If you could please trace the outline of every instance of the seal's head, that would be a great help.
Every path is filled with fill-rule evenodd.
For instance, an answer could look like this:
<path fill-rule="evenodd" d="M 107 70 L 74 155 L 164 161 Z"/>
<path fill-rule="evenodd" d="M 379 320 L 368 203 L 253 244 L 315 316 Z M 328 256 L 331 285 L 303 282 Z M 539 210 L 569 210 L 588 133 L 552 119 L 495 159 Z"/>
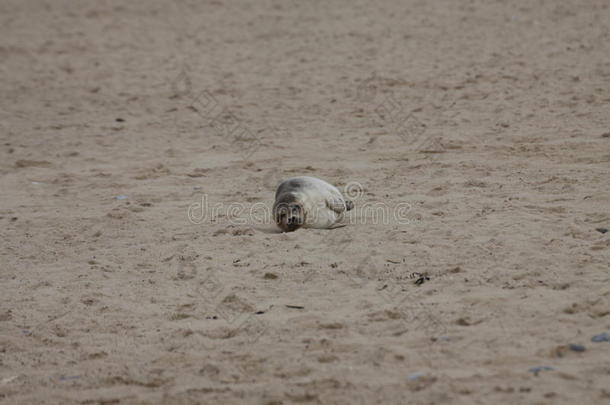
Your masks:
<path fill-rule="evenodd" d="M 274 219 L 279 228 L 284 232 L 291 232 L 296 230 L 305 224 L 305 211 L 302 203 L 294 194 L 288 193 L 277 196 L 273 209 Z"/>

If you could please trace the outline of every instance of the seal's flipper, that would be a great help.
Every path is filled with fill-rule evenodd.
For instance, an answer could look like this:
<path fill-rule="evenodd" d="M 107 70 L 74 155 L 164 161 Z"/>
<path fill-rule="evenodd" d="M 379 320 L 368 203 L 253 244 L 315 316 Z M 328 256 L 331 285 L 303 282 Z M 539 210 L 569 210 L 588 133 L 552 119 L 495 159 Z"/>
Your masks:
<path fill-rule="evenodd" d="M 337 199 L 327 199 L 326 202 L 326 206 L 330 209 L 338 214 L 340 214 L 344 212 L 345 211 L 350 209 L 347 203 L 341 200 Z M 353 208 L 353 203 L 352 206 Z"/>
<path fill-rule="evenodd" d="M 346 200 L 345 202 L 346 210 L 349 211 L 353 209 L 354 207 L 354 203 L 351 201 L 350 200 Z"/>

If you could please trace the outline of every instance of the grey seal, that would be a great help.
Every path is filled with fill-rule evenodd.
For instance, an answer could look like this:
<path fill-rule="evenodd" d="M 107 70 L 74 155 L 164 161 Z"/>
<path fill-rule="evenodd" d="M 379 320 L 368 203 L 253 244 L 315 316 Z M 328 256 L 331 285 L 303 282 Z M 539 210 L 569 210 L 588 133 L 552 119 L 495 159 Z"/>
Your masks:
<path fill-rule="evenodd" d="M 318 178 L 306 176 L 288 178 L 278 186 L 275 196 L 275 202 L 273 206 L 273 218 L 280 229 L 285 232 L 292 232 L 302 227 L 307 228 L 327 229 L 344 226 L 338 223 L 343 219 L 345 213 L 354 207 L 353 202 L 346 200 L 336 187 Z"/>

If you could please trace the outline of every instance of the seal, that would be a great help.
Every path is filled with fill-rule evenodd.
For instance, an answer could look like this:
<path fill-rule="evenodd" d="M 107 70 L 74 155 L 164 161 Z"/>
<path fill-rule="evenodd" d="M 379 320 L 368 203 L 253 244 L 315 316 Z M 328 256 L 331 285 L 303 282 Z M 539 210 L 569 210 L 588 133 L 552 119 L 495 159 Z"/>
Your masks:
<path fill-rule="evenodd" d="M 307 228 L 328 229 L 343 226 L 339 223 L 343 218 L 345 212 L 351 210 L 354 206 L 352 202 L 344 199 L 340 191 L 334 186 L 318 178 L 306 176 L 288 178 L 279 184 L 275 196 L 275 202 L 273 206 L 273 218 L 280 229 L 284 232 L 292 232 L 302 227 Z"/>

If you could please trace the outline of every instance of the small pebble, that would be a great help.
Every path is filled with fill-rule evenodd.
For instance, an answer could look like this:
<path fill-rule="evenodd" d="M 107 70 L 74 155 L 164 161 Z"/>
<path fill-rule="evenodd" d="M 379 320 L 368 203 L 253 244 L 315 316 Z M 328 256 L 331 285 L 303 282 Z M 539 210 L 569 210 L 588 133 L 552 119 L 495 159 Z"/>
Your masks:
<path fill-rule="evenodd" d="M 425 376 L 427 374 L 424 372 L 415 372 L 417 373 L 410 374 L 407 378 L 410 380 L 416 380 L 420 378 Z"/>
<path fill-rule="evenodd" d="M 0 384 L 7 384 L 17 379 L 20 376 L 16 375 L 18 376 L 7 377 L 0 380 Z"/>
<path fill-rule="evenodd" d="M 114 198 L 117 200 L 125 200 L 129 198 L 127 195 L 119 195 Z"/>
<path fill-rule="evenodd" d="M 264 279 L 277 279 L 278 277 L 277 275 L 273 273 L 268 272 L 264 274 Z"/>
<path fill-rule="evenodd" d="M 610 342 L 610 334 L 609 334 L 606 332 L 599 334 L 592 337 L 591 340 L 593 342 L 599 343 L 600 342 Z"/>
<path fill-rule="evenodd" d="M 603 227 L 598 227 L 600 228 L 596 228 L 596 231 L 600 232 L 600 233 L 604 234 L 608 232 L 608 229 Z"/>
<path fill-rule="evenodd" d="M 536 377 L 542 371 L 551 371 L 555 369 L 553 367 L 545 366 L 536 366 L 538 367 L 533 367 L 528 370 L 528 371 L 533 373 Z"/>
<path fill-rule="evenodd" d="M 569 344 L 568 346 L 570 350 L 577 352 L 582 352 L 586 351 L 586 349 L 584 345 L 576 344 Z"/>

